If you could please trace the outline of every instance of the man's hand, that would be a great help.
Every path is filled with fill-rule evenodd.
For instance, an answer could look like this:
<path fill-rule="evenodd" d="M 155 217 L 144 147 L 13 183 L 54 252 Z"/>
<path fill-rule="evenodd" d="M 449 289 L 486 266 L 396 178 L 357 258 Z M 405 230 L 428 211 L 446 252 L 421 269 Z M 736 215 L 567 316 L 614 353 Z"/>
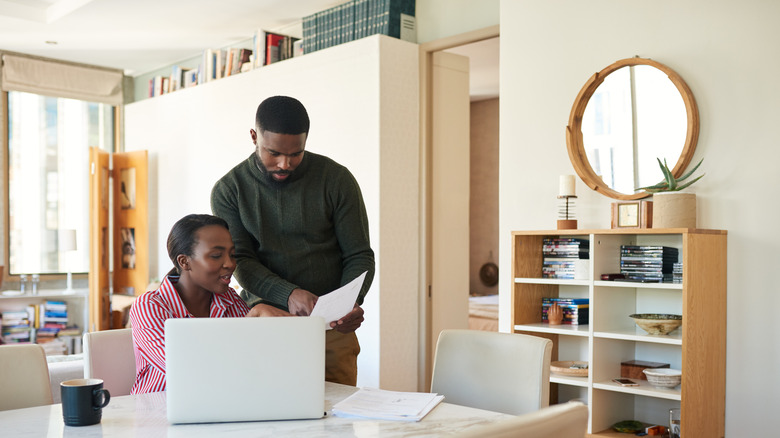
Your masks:
<path fill-rule="evenodd" d="M 294 316 L 289 313 L 270 305 L 260 303 L 256 305 L 247 313 L 246 317 L 264 317 L 287 316 Z"/>
<path fill-rule="evenodd" d="M 330 327 L 342 333 L 347 333 L 354 332 L 361 325 L 364 320 L 364 311 L 359 305 L 355 305 L 352 311 L 337 321 L 330 322 Z"/>
<path fill-rule="evenodd" d="M 306 316 L 310 315 L 317 301 L 317 296 L 308 291 L 296 287 L 291 293 L 288 299 L 288 308 L 291 314 L 298 316 Z"/>

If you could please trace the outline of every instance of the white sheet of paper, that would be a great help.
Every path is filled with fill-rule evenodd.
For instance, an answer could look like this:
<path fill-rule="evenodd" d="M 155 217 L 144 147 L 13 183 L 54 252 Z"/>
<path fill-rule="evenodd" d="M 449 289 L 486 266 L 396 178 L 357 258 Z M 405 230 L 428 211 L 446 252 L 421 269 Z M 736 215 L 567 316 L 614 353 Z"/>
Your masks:
<path fill-rule="evenodd" d="M 330 322 L 337 321 L 351 311 L 355 304 L 367 272 L 366 271 L 347 284 L 329 293 L 319 297 L 310 315 L 311 316 L 319 316 L 324 318 L 326 323 L 326 329 L 331 329 Z"/>
<path fill-rule="evenodd" d="M 333 406 L 333 412 L 336 416 L 350 418 L 369 418 L 402 421 L 419 421 L 445 398 L 441 395 L 434 393 L 401 392 L 389 391 L 373 388 L 361 388 L 355 393 Z"/>

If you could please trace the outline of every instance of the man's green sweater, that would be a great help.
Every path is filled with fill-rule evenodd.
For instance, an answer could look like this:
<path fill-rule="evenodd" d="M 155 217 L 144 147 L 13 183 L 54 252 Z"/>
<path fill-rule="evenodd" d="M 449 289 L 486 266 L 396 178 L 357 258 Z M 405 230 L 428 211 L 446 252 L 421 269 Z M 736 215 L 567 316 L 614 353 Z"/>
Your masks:
<path fill-rule="evenodd" d="M 360 305 L 373 279 L 375 266 L 374 254 L 370 246 L 367 214 L 358 183 L 348 169 L 327 157 L 309 152 L 305 152 L 301 163 L 285 182 L 279 183 L 271 180 L 261 168 L 254 153 L 246 160 L 236 166 L 216 183 L 211 193 L 211 207 L 214 214 L 226 220 L 236 247 L 237 266 L 235 274 L 243 289 L 241 295 L 250 307 L 262 301 L 287 310 L 288 297 L 294 288 L 301 288 L 321 296 L 351 281 L 363 272 L 368 271 L 358 299 Z"/>

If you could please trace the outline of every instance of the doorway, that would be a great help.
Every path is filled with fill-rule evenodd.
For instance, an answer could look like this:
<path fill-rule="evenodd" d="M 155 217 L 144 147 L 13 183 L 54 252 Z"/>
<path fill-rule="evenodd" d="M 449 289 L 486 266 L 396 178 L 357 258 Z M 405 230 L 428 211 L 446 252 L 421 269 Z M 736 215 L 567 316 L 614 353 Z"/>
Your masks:
<path fill-rule="evenodd" d="M 489 172 L 488 179 L 495 178 L 495 182 L 484 184 L 491 196 L 473 193 L 470 185 L 472 161 L 468 125 L 464 136 L 447 139 L 467 143 L 465 148 L 446 142 L 443 154 L 441 137 L 449 135 L 451 130 L 462 127 L 457 123 L 442 122 L 442 112 L 453 112 L 452 108 L 441 109 L 442 95 L 448 96 L 451 91 L 442 92 L 440 79 L 435 79 L 442 55 L 466 57 L 467 77 L 470 63 L 475 72 L 474 78 L 484 78 L 484 65 L 489 59 L 497 76 L 499 25 L 427 43 L 421 45 L 421 142 L 422 146 L 421 159 L 425 189 L 422 197 L 423 225 L 424 235 L 421 251 L 425 264 L 421 287 L 421 327 L 419 380 L 422 391 L 429 388 L 435 343 L 441 328 L 466 328 L 468 324 L 468 298 L 472 289 L 472 277 L 478 281 L 479 271 L 472 268 L 474 264 L 484 265 L 492 257 L 497 261 L 498 231 L 488 231 L 491 227 L 476 225 L 482 229 L 471 235 L 471 202 L 466 202 L 466 208 L 457 205 L 450 210 L 443 209 L 450 216 L 442 217 L 442 199 L 452 198 L 459 205 L 465 199 L 474 198 L 476 210 L 483 209 L 485 218 L 492 216 L 497 230 L 497 164 L 484 163 L 474 160 L 476 172 Z M 492 106 L 497 129 L 498 94 L 496 77 L 495 91 L 491 94 L 472 84 L 470 78 L 465 86 L 468 96 L 462 104 L 466 113 L 466 126 L 472 109 L 485 113 L 484 108 Z M 462 187 L 464 176 L 470 183 L 453 198 L 452 187 Z M 472 239 L 487 241 L 487 250 L 480 245 L 472 245 Z M 495 141 L 493 157 L 489 157 L 497 163 L 497 131 Z M 484 207 L 491 197 L 495 198 L 495 207 Z M 450 166 L 464 170 L 463 162 L 467 171 L 460 173 L 451 171 Z M 472 246 L 480 253 L 473 258 L 470 253 Z M 478 154 L 488 156 L 491 152 L 477 149 Z M 446 86 L 463 82 L 444 80 Z M 464 239 L 465 243 L 453 244 L 452 239 Z M 453 222 L 460 226 L 459 231 L 453 231 Z M 487 240 L 481 235 L 484 231 L 491 235 Z M 442 228 L 447 228 L 448 234 L 442 237 Z M 440 165 L 444 156 L 449 165 Z M 494 45 L 492 53 L 484 47 Z M 458 114 L 462 108 L 456 108 L 454 112 Z M 495 247 L 491 256 L 489 247 Z M 464 91 L 458 88 L 456 94 Z M 443 134 L 442 127 L 448 127 Z M 492 215 L 490 208 L 496 208 Z"/>

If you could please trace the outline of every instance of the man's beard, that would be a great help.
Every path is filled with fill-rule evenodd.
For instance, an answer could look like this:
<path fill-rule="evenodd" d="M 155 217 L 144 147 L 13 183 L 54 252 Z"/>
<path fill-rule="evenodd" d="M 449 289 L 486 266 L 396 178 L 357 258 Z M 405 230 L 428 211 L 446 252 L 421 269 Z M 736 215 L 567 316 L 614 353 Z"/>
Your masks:
<path fill-rule="evenodd" d="M 267 168 L 257 155 L 255 155 L 255 161 L 258 168 L 265 177 L 268 182 L 272 184 L 281 186 L 288 182 L 292 177 L 295 171 L 287 170 L 269 171 Z M 273 175 L 288 175 L 288 177 L 282 180 L 275 179 Z"/>

